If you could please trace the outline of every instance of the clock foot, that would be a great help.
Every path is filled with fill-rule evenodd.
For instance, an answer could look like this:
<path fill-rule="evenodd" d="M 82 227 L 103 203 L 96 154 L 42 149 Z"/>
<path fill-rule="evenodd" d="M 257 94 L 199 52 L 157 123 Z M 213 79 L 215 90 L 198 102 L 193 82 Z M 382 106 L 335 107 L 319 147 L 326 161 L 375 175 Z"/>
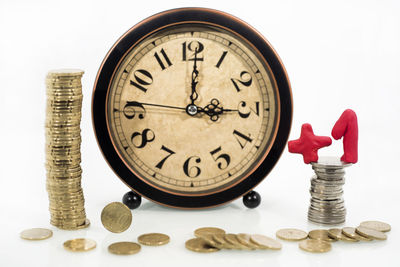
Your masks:
<path fill-rule="evenodd" d="M 133 210 L 134 209 L 138 208 L 141 204 L 141 196 L 138 194 L 132 191 L 130 191 L 123 195 L 122 201 L 128 208 Z"/>
<path fill-rule="evenodd" d="M 243 196 L 243 202 L 246 207 L 251 209 L 254 208 L 258 207 L 261 202 L 261 198 L 260 194 L 255 191 L 250 191 L 249 193 Z"/>

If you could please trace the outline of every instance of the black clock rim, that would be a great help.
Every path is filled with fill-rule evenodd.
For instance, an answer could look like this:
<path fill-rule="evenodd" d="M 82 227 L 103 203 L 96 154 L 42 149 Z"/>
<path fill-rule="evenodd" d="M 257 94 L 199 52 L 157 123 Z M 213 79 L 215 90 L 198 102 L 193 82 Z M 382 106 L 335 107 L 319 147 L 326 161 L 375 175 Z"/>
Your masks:
<path fill-rule="evenodd" d="M 186 209 L 196 209 L 212 207 L 228 203 L 252 190 L 256 186 L 269 174 L 279 159 L 286 145 L 290 131 L 292 119 L 292 95 L 289 80 L 281 60 L 272 47 L 259 33 L 246 23 L 231 15 L 217 10 L 202 8 L 181 8 L 162 12 L 148 18 L 131 28 L 117 41 L 106 56 L 98 72 L 92 95 L 92 121 L 96 139 L 105 159 L 118 177 L 131 189 L 149 200 L 171 207 Z M 268 63 L 276 79 L 280 101 L 280 119 L 275 140 L 268 154 L 260 165 L 254 172 L 237 184 L 223 191 L 203 196 L 189 196 L 177 195 L 160 190 L 148 184 L 132 173 L 119 157 L 112 143 L 106 123 L 106 105 L 107 93 L 112 76 L 121 59 L 133 44 L 149 33 L 167 25 L 195 21 L 204 22 L 221 26 L 229 29 L 237 33 L 254 45 L 259 51 Z"/>

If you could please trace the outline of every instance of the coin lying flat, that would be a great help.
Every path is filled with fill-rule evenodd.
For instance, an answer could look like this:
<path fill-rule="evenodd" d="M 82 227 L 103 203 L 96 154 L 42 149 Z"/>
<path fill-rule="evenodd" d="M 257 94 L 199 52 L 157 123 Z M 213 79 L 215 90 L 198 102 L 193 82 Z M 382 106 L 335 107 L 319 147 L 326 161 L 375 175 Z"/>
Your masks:
<path fill-rule="evenodd" d="M 328 230 L 328 235 L 332 238 L 343 241 L 354 242 L 358 242 L 359 240 L 349 237 L 343 234 L 342 229 L 337 228 L 333 228 Z"/>
<path fill-rule="evenodd" d="M 225 234 L 225 230 L 219 228 L 213 227 L 202 227 L 204 228 L 199 228 L 194 231 L 194 233 L 196 237 L 200 237 L 205 234 Z"/>
<path fill-rule="evenodd" d="M 385 233 L 372 229 L 361 226 L 360 226 L 356 228 L 356 232 L 360 235 L 369 238 L 379 240 L 385 240 L 387 239 L 387 235 Z"/>
<path fill-rule="evenodd" d="M 52 237 L 53 233 L 50 229 L 40 228 L 31 228 L 33 229 L 28 229 L 23 231 L 20 233 L 20 237 L 23 239 L 30 240 L 43 240 Z"/>
<path fill-rule="evenodd" d="M 64 247 L 67 250 L 75 252 L 82 252 L 91 250 L 95 248 L 96 248 L 96 242 L 93 240 L 84 238 L 81 238 L 77 239 L 69 240 L 63 243 Z"/>
<path fill-rule="evenodd" d="M 372 239 L 358 234 L 356 231 L 356 228 L 352 227 L 345 227 L 342 229 L 342 233 L 346 236 L 357 240 L 364 241 L 371 241 Z"/>
<path fill-rule="evenodd" d="M 139 244 L 132 242 L 118 242 L 110 245 L 109 244 L 108 250 L 110 253 L 120 255 L 129 255 L 138 253 L 141 249 L 141 247 Z"/>
<path fill-rule="evenodd" d="M 267 249 L 280 250 L 282 247 L 282 245 L 276 240 L 266 236 L 258 234 L 254 234 L 253 236 L 252 234 L 250 240 L 256 244 L 261 248 Z"/>
<path fill-rule="evenodd" d="M 101 216 L 101 220 L 104 227 L 111 232 L 115 233 L 119 233 L 123 232 L 129 228 L 131 224 L 132 220 L 132 214 L 130 210 L 127 206 L 120 202 L 112 202 L 105 207 L 102 211 Z"/>
<path fill-rule="evenodd" d="M 286 229 L 281 229 L 276 232 L 276 236 L 281 239 L 289 241 L 300 241 L 305 239 L 308 237 L 308 233 L 304 231 L 297 229 L 288 228 Z"/>
<path fill-rule="evenodd" d="M 363 221 L 365 222 L 361 222 L 360 225 L 361 226 L 372 229 L 383 232 L 387 232 L 391 230 L 391 226 L 388 224 L 383 222 L 377 221 Z"/>
<path fill-rule="evenodd" d="M 327 252 L 331 250 L 331 245 L 329 242 L 318 239 L 308 239 L 301 241 L 299 244 L 299 248 L 305 251 L 310 252 L 320 253 Z"/>
<path fill-rule="evenodd" d="M 219 249 L 214 247 L 209 246 L 202 238 L 194 238 L 187 241 L 186 240 L 185 247 L 188 249 L 195 252 L 208 253 L 215 252 L 219 251 Z"/>
<path fill-rule="evenodd" d="M 151 233 L 147 234 L 144 234 L 138 237 L 138 240 L 140 244 L 150 246 L 158 246 L 166 244 L 170 241 L 170 237 L 167 235 L 159 233 Z"/>
<path fill-rule="evenodd" d="M 336 241 L 335 239 L 331 238 L 328 234 L 328 230 L 319 229 L 317 230 L 313 230 L 308 233 L 308 237 L 311 239 L 317 240 L 321 240 L 331 242 Z"/>

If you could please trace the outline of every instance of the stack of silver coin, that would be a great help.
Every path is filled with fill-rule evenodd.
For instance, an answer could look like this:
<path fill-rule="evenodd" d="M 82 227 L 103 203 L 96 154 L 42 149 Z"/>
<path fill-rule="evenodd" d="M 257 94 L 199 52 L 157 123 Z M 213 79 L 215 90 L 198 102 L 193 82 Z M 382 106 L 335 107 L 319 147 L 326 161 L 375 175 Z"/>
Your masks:
<path fill-rule="evenodd" d="M 344 168 L 351 165 L 340 161 L 340 159 L 331 157 L 321 157 L 317 163 L 311 163 L 316 175 L 311 178 L 311 185 L 310 192 L 311 196 L 310 205 L 308 213 L 308 217 L 309 221 L 320 224 L 333 225 L 345 223 L 346 211 L 344 204 L 343 193 L 343 186 L 345 183 L 344 173 L 345 174 Z"/>

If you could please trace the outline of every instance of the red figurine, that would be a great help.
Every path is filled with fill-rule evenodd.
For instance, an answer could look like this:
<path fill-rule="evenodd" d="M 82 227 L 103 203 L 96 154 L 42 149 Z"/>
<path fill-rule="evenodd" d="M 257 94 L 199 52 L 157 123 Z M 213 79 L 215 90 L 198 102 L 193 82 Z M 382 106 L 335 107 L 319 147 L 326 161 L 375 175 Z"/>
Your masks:
<path fill-rule="evenodd" d="M 337 140 L 343 138 L 343 145 L 344 153 L 340 160 L 349 163 L 356 163 L 358 160 L 358 126 L 356 113 L 350 109 L 346 109 L 342 114 L 338 120 L 335 124 L 332 130 L 332 137 Z"/>
<path fill-rule="evenodd" d="M 318 136 L 314 135 L 313 130 L 311 125 L 307 123 L 302 125 L 301 134 L 300 138 L 296 140 L 289 141 L 288 144 L 289 152 L 302 154 L 303 156 L 304 163 L 309 164 L 307 163 L 314 162 L 318 162 L 318 149 L 331 145 L 332 141 L 330 137 L 324 136 Z"/>

